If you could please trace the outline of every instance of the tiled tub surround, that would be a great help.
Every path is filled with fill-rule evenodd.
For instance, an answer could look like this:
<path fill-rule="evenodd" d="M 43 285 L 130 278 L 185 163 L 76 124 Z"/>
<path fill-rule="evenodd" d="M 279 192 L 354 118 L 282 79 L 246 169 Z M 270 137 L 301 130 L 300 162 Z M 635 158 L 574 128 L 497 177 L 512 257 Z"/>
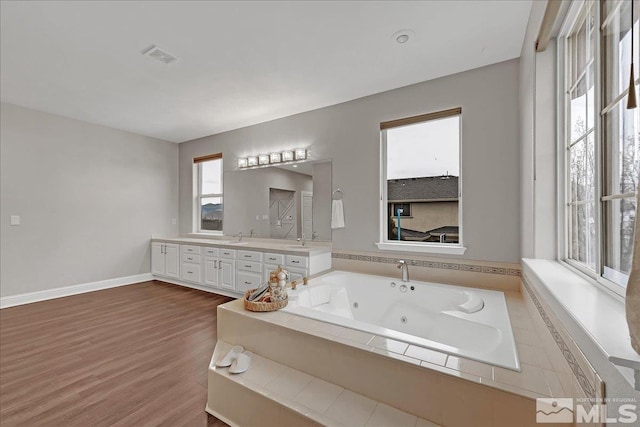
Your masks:
<path fill-rule="evenodd" d="M 574 393 L 560 377 L 567 374 L 566 362 L 557 348 L 546 346 L 521 294 L 517 292 L 505 292 L 522 368 L 521 372 L 500 368 L 374 335 L 282 312 L 256 313 L 245 311 L 241 301 L 237 300 L 218 307 L 218 336 L 220 346 L 241 345 L 263 358 L 283 366 L 283 371 L 272 379 L 254 379 L 248 372 L 229 379 L 223 370 L 209 369 L 209 411 L 235 424 L 247 423 L 241 410 L 242 406 L 252 406 L 252 400 L 244 401 L 244 405 L 229 405 L 229 397 L 216 401 L 224 393 L 248 397 L 253 396 L 280 416 L 281 421 L 293 411 L 310 423 L 315 422 L 326 425 L 375 425 L 376 409 L 383 412 L 397 410 L 411 415 L 401 425 L 422 425 L 420 419 L 447 426 L 535 426 L 535 397 L 569 397 Z M 337 389 L 359 401 L 364 399 L 349 394 L 362 395 L 369 404 L 357 405 L 336 404 L 331 410 Z M 333 391 L 321 407 L 313 406 L 321 398 L 308 399 L 312 383 Z"/>
<path fill-rule="evenodd" d="M 521 270 L 519 264 L 503 263 L 484 261 L 438 258 L 413 254 L 397 254 L 389 255 L 389 253 L 333 250 L 332 255 L 332 269 L 392 277 L 400 277 L 396 267 L 399 260 L 405 260 L 409 265 L 411 279 L 415 280 L 505 291 L 520 291 Z"/>

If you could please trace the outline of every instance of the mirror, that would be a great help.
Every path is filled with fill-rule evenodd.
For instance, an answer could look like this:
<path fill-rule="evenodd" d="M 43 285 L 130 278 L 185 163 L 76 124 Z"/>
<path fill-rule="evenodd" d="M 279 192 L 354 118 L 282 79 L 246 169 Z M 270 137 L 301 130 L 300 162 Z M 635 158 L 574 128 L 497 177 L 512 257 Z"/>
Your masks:
<path fill-rule="evenodd" d="M 251 169 L 224 172 L 224 235 L 234 235 L 241 231 L 246 237 L 269 238 L 295 240 L 303 235 L 307 241 L 331 241 L 331 203 L 332 185 L 331 181 L 332 163 L 330 159 L 325 159 Z"/>

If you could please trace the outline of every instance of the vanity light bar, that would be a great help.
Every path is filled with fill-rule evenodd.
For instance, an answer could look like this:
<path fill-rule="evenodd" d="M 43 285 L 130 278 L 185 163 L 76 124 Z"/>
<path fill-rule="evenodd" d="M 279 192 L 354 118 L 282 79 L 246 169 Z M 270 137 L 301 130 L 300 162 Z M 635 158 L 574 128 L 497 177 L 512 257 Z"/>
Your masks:
<path fill-rule="evenodd" d="M 270 163 L 280 163 L 281 161 L 281 153 L 271 153 L 270 156 Z"/>
<path fill-rule="evenodd" d="M 269 154 L 261 154 L 257 156 L 249 156 L 242 158 L 238 158 L 237 163 L 237 167 L 241 169 L 244 168 L 287 162 L 303 160 L 307 160 L 307 150 L 303 148 L 299 148 L 294 150 L 287 150 L 280 152 L 276 152 Z"/>
<path fill-rule="evenodd" d="M 282 159 L 282 161 L 285 162 L 294 160 L 294 152 L 292 151 L 284 151 L 281 153 Z"/>

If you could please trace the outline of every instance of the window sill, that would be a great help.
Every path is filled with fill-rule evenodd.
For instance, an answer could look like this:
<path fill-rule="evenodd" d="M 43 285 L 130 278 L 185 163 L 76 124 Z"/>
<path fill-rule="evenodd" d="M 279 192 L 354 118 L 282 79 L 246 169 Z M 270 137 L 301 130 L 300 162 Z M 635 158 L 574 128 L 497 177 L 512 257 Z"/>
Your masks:
<path fill-rule="evenodd" d="M 381 250 L 406 252 L 429 253 L 452 255 L 460 255 L 464 254 L 467 248 L 462 246 L 450 244 L 449 245 L 441 244 L 415 243 L 405 243 L 379 242 L 375 245 Z"/>
<path fill-rule="evenodd" d="M 535 259 L 522 259 L 523 274 L 528 281 L 547 301 L 561 321 L 565 320 L 561 312 L 568 314 L 567 330 L 571 333 L 572 329 L 583 332 L 589 340 L 582 339 L 578 336 L 574 336 L 579 346 L 587 346 L 600 352 L 613 364 L 640 371 L 640 357 L 631 346 L 625 314 L 625 304 L 621 299 L 608 293 L 558 261 Z M 621 371 L 627 380 L 633 385 L 633 376 L 630 378 Z"/>

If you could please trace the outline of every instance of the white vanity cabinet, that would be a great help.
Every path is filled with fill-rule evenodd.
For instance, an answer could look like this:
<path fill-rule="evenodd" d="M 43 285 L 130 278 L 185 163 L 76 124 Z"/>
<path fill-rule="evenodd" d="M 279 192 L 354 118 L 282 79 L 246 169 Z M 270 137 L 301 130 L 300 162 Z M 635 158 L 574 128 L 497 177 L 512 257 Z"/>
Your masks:
<path fill-rule="evenodd" d="M 204 279 L 203 284 L 204 286 L 216 288 L 220 286 L 219 284 L 220 274 L 219 249 L 211 247 L 204 247 L 203 266 L 204 264 Z"/>
<path fill-rule="evenodd" d="M 179 245 L 159 242 L 152 242 L 151 269 L 153 275 L 178 279 L 180 275 Z"/>
<path fill-rule="evenodd" d="M 238 251 L 236 259 L 236 291 L 243 293 L 250 289 L 256 288 L 263 282 L 262 275 L 262 260 L 263 256 L 262 252 L 250 251 Z"/>
<path fill-rule="evenodd" d="M 236 261 L 235 259 L 236 251 L 224 248 L 219 250 L 219 262 L 218 260 L 219 274 L 218 279 L 220 288 L 231 291 L 236 291 Z"/>
<path fill-rule="evenodd" d="M 181 269 L 181 279 L 188 282 L 196 284 L 201 284 L 202 279 L 201 268 L 201 248 L 198 246 L 181 245 L 181 258 L 182 262 Z"/>
<path fill-rule="evenodd" d="M 259 244 L 250 248 L 229 248 L 222 244 L 193 241 L 197 239 L 171 239 L 177 243 L 167 243 L 152 241 L 152 275 L 175 279 L 178 284 L 191 285 L 222 291 L 226 294 L 240 296 L 248 290 L 255 288 L 269 279 L 269 272 L 282 266 L 290 272 L 290 280 L 301 282 L 302 278 L 329 270 L 331 266 L 331 253 L 327 251 L 311 253 L 307 250 L 293 251 L 287 249 L 288 254 L 278 253 L 276 248 L 269 244 L 270 248 L 260 248 Z M 272 247 L 275 252 L 268 252 Z"/>

